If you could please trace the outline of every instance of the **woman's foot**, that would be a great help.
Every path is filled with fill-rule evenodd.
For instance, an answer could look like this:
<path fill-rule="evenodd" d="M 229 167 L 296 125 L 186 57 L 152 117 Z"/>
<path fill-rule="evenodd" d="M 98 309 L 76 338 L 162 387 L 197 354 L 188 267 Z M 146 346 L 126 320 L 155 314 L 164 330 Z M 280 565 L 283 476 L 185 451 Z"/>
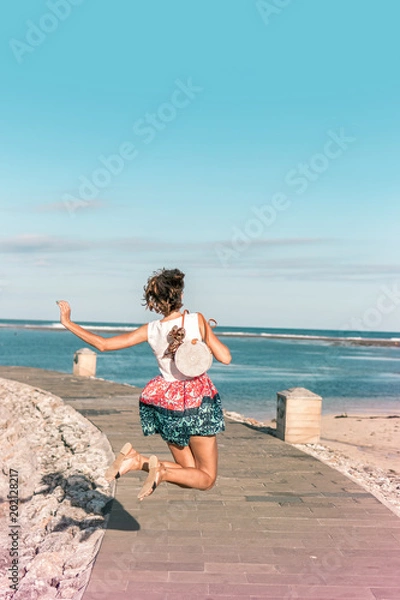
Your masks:
<path fill-rule="evenodd" d="M 149 459 L 148 468 L 149 466 L 149 473 L 137 497 L 141 501 L 146 497 L 152 494 L 161 481 L 162 471 L 162 466 L 157 457 L 153 455 Z"/>
<path fill-rule="evenodd" d="M 118 472 L 119 476 L 121 476 L 132 470 L 143 470 L 144 457 L 134 449 L 132 447 L 131 449 L 124 459 L 120 467 Z"/>
<path fill-rule="evenodd" d="M 121 449 L 118 455 L 112 464 L 107 470 L 104 477 L 109 481 L 111 481 L 132 470 L 138 470 L 142 469 L 143 463 L 143 458 L 137 451 L 133 449 L 131 443 L 126 443 Z"/>

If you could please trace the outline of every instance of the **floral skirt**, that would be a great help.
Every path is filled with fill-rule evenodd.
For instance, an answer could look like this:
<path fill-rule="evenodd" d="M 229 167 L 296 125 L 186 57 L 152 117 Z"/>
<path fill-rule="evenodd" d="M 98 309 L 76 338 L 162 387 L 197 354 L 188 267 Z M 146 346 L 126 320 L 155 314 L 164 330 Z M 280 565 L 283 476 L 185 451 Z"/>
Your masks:
<path fill-rule="evenodd" d="M 160 374 L 149 381 L 142 391 L 139 401 L 139 409 L 142 429 L 145 436 L 157 433 L 166 441 L 181 446 L 189 446 L 190 436 L 205 436 L 212 435 L 224 431 L 225 427 L 220 395 L 209 377 L 206 373 L 198 377 L 183 381 L 166 381 Z"/>

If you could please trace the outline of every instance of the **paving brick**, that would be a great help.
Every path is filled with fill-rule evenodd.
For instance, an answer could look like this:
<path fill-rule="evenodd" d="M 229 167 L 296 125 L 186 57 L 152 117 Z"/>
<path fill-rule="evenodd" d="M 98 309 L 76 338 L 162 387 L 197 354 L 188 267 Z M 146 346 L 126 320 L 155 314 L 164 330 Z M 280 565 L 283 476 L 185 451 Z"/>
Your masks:
<path fill-rule="evenodd" d="M 345 586 L 341 587 L 335 586 L 324 586 L 316 585 L 312 586 L 294 585 L 291 588 L 291 593 L 293 594 L 293 598 L 307 598 L 307 600 L 376 600 L 370 589 L 366 587 L 361 587 L 357 588 L 350 586 Z"/>
<path fill-rule="evenodd" d="M 173 572 L 169 572 L 169 582 L 192 583 L 205 583 L 209 584 L 216 583 L 226 583 L 233 584 L 244 583 L 248 582 L 244 573 L 239 573 L 232 571 L 228 573 L 197 572 Z"/>
<path fill-rule="evenodd" d="M 101 584 L 101 582 L 106 582 L 110 584 L 119 580 L 120 577 L 127 589 L 127 583 L 124 582 L 134 581 L 147 583 L 149 582 L 166 582 L 168 579 L 168 570 L 166 570 L 164 565 L 162 565 L 162 570 L 158 570 L 159 568 L 156 562 L 154 569 L 152 564 L 147 564 L 147 569 L 145 569 L 141 566 L 136 565 L 128 571 L 123 571 L 115 569 L 105 569 L 100 572 L 98 569 L 94 570 L 91 576 L 91 582 Z"/>
<path fill-rule="evenodd" d="M 238 563 L 243 562 L 241 558 L 238 551 L 229 549 L 227 550 L 225 549 L 219 552 L 214 552 L 211 550 L 207 550 L 207 558 L 209 562 L 218 563 Z"/>
<path fill-rule="evenodd" d="M 253 573 L 272 574 L 277 572 L 276 568 L 273 564 L 267 563 L 256 563 L 258 564 L 250 563 L 213 563 L 207 562 L 204 566 L 206 572 L 215 573 L 230 573 L 234 572 L 243 573 Z"/>
<path fill-rule="evenodd" d="M 396 589 L 398 592 L 398 598 L 400 598 L 400 574 L 396 576 L 394 571 L 392 575 L 386 575 L 383 582 L 382 575 L 365 573 L 362 575 L 350 575 L 352 574 L 342 575 L 340 570 L 333 573 L 331 572 L 325 574 L 324 579 L 327 584 L 340 586 L 344 585 L 358 587 L 366 586 L 372 589 L 378 587 L 376 586 L 384 585 L 385 589 Z"/>
<path fill-rule="evenodd" d="M 147 599 L 147 593 L 185 593 L 188 599 L 192 597 L 192 595 L 199 594 L 207 595 L 209 591 L 209 586 L 207 583 L 173 582 L 168 582 L 164 583 L 158 582 L 153 582 L 149 581 L 148 583 L 140 582 L 128 582 L 127 593 L 136 593 L 141 591 L 143 595 L 143 600 Z"/>
<path fill-rule="evenodd" d="M 208 554 L 202 553 L 187 553 L 182 551 L 178 548 L 173 551 L 169 547 L 167 555 L 169 561 L 173 562 L 177 562 L 182 565 L 187 563 L 192 564 L 194 563 L 201 566 L 203 568 L 206 559 L 208 559 Z"/>
<path fill-rule="evenodd" d="M 141 589 L 137 589 L 133 586 L 126 595 L 125 600 L 167 600 L 167 594 L 165 591 L 159 592 L 152 592 L 150 588 L 145 592 Z M 114 600 L 114 598 L 110 598 L 106 600 Z"/>
<path fill-rule="evenodd" d="M 111 597 L 114 600 L 130 600 L 134 597 L 125 592 L 112 592 L 112 594 L 110 597 L 110 592 L 89 592 L 87 589 L 84 594 L 85 600 L 110 600 Z M 166 600 L 163 596 L 162 598 L 152 599 L 150 600 Z"/>
<path fill-rule="evenodd" d="M 395 588 L 388 588 L 384 587 L 380 588 L 373 588 L 371 589 L 373 596 L 375 600 L 399 600 L 400 596 L 400 587 L 396 586 Z"/>
<path fill-rule="evenodd" d="M 204 563 L 200 562 L 174 562 L 170 560 L 162 562 L 163 561 L 148 561 L 138 560 L 136 563 L 135 568 L 139 570 L 153 570 L 167 573 L 171 571 L 178 572 L 204 572 Z"/>
<path fill-rule="evenodd" d="M 220 595 L 228 595 L 230 598 L 232 594 L 243 598 L 259 595 L 263 598 L 290 598 L 289 594 L 291 590 L 288 585 L 274 585 L 252 584 L 210 584 L 210 595 L 214 594 L 217 598 Z"/>

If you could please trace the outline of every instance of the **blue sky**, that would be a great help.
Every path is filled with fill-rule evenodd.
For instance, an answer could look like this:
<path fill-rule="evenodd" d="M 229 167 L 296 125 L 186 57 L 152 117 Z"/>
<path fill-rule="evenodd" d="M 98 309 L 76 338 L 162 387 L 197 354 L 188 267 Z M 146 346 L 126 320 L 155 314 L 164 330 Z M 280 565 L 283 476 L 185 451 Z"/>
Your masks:
<path fill-rule="evenodd" d="M 225 325 L 399 331 L 400 301 L 399 224 L 400 220 L 398 163 L 399 149 L 398 3 L 390 0 L 382 6 L 367 0 L 304 1 L 206 0 L 200 3 L 183 0 L 109 3 L 104 0 L 23 0 L 3 7 L 0 28 L 2 66 L 1 95 L 0 318 L 58 319 L 55 299 L 69 299 L 76 321 L 95 320 L 141 322 L 154 318 L 141 307 L 142 288 L 149 275 L 159 267 L 180 268 L 187 274 L 185 300 L 189 310 L 200 310 Z"/>

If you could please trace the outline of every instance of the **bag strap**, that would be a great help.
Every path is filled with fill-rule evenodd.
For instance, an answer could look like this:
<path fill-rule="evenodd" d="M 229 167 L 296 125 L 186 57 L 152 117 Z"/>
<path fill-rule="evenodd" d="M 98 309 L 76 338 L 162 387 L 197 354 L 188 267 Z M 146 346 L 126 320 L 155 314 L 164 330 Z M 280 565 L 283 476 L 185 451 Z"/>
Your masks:
<path fill-rule="evenodd" d="M 209 319 L 208 322 L 205 320 L 205 318 L 202 313 L 198 313 L 198 314 L 203 322 L 205 335 L 204 336 L 204 342 L 209 348 L 208 339 L 208 331 L 207 324 L 212 328 L 214 328 L 217 324 L 216 320 L 212 318 Z M 181 327 L 183 328 L 184 326 L 184 322 L 186 313 L 189 314 L 189 310 L 185 309 L 182 316 L 182 323 Z M 195 339 L 191 343 L 195 343 L 199 340 Z M 214 322 L 212 326 L 210 322 Z"/>
<path fill-rule="evenodd" d="M 185 317 L 186 313 L 189 314 L 189 310 L 187 309 L 186 308 L 183 312 L 182 317 L 182 322 L 181 327 L 185 327 L 184 326 Z"/>

